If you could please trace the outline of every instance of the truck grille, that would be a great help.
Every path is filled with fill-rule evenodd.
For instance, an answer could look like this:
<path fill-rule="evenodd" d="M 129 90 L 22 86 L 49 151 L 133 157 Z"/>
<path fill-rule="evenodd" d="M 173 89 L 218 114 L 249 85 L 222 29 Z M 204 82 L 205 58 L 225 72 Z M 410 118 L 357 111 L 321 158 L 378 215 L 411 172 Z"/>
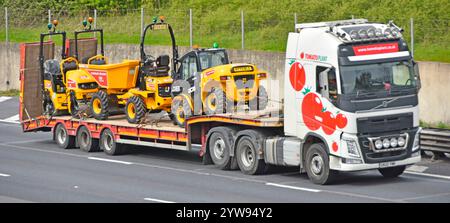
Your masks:
<path fill-rule="evenodd" d="M 418 128 L 414 128 L 406 130 L 395 132 L 390 132 L 367 134 L 359 135 L 358 139 L 363 159 L 364 159 L 365 163 L 372 163 L 385 162 L 399 160 L 407 158 L 411 156 L 411 151 L 415 134 L 418 130 Z M 387 151 L 373 151 L 370 147 L 370 142 L 369 138 L 374 137 L 383 137 L 383 135 L 403 135 L 408 133 L 408 140 L 407 138 L 406 148 L 401 150 Z"/>
<path fill-rule="evenodd" d="M 234 76 L 234 80 L 237 88 L 240 89 L 249 88 L 253 88 L 254 83 L 255 75 L 237 75 L 239 76 Z"/>

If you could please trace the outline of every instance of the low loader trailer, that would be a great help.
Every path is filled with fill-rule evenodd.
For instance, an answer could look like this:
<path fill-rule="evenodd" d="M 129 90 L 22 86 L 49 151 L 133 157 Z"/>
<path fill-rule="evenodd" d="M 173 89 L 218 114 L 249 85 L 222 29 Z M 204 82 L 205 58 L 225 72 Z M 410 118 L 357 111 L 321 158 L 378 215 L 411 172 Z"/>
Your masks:
<path fill-rule="evenodd" d="M 284 78 L 284 102 L 281 109 L 270 107 L 265 110 L 194 116 L 187 119 L 184 127 L 177 126 L 167 117 L 151 118 L 142 124 L 129 124 L 124 115 L 111 116 L 108 120 L 98 120 L 91 118 L 78 119 L 70 116 L 57 116 L 51 117 L 43 115 L 42 102 L 35 98 L 41 98 L 39 68 L 36 53 L 38 49 L 35 44 L 21 44 L 21 87 L 19 115 L 24 132 L 43 131 L 52 132 L 54 141 L 63 149 L 77 147 L 88 152 L 102 150 L 109 155 L 123 154 L 134 145 L 180 150 L 198 150 L 204 164 L 213 164 L 221 169 L 239 169 L 247 175 L 264 174 L 271 165 L 298 167 L 300 172 L 305 172 L 314 184 L 330 184 L 341 172 L 377 169 L 385 177 L 396 177 L 403 173 L 405 166 L 420 162 L 418 104 L 418 92 L 420 88 L 420 80 L 416 65 L 401 34 L 401 29 L 391 22 L 387 24 L 371 23 L 361 19 L 328 22 L 297 24 L 295 32 L 288 34 Z M 45 58 L 53 58 L 54 43 L 48 42 L 45 46 Z"/>

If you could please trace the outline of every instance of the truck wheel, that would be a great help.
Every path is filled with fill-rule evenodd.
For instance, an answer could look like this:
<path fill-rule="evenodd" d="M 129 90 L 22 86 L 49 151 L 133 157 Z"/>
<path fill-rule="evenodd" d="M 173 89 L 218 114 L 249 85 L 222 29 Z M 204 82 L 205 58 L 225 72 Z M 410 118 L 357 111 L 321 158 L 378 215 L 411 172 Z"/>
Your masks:
<path fill-rule="evenodd" d="M 133 96 L 129 99 L 128 99 L 125 107 L 125 111 L 127 119 L 129 123 L 139 123 L 145 115 L 147 111 L 147 110 L 143 101 L 139 96 Z"/>
<path fill-rule="evenodd" d="M 83 151 L 88 152 L 94 152 L 99 151 L 99 140 L 97 139 L 92 138 L 92 136 L 90 132 L 85 126 L 81 126 L 78 131 L 76 139 L 80 149 Z"/>
<path fill-rule="evenodd" d="M 267 107 L 268 103 L 268 95 L 266 90 L 264 86 L 259 86 L 257 97 L 251 100 L 249 104 L 250 110 L 263 110 Z"/>
<path fill-rule="evenodd" d="M 108 118 L 109 114 L 108 109 L 109 105 L 108 96 L 106 92 L 102 90 L 101 90 L 93 94 L 90 104 L 91 111 L 95 119 L 100 120 L 105 120 Z"/>
<path fill-rule="evenodd" d="M 186 119 L 192 116 L 193 112 L 190 107 L 188 101 L 182 96 L 176 96 L 173 100 L 171 106 L 171 113 L 173 114 L 171 117 L 174 122 L 181 127 L 184 127 Z"/>
<path fill-rule="evenodd" d="M 306 171 L 310 180 L 314 183 L 323 185 L 328 184 L 332 182 L 337 172 L 333 170 L 330 170 L 329 165 L 329 158 L 326 151 L 324 143 L 315 143 L 310 146 L 306 153 Z"/>
<path fill-rule="evenodd" d="M 229 170 L 231 166 L 232 161 L 231 163 L 230 151 L 231 147 L 229 144 L 230 141 L 226 135 L 219 131 L 217 131 L 211 134 L 209 141 L 209 153 L 214 164 L 216 166 L 220 169 L 225 170 Z"/>
<path fill-rule="evenodd" d="M 75 137 L 69 135 L 67 130 L 65 126 L 62 124 L 58 124 L 55 129 L 55 140 L 58 146 L 63 149 L 67 149 L 74 148 L 75 146 Z"/>
<path fill-rule="evenodd" d="M 222 89 L 218 88 L 216 88 L 216 89 L 208 94 L 205 100 L 205 112 L 207 115 L 222 114 L 225 112 L 225 107 L 226 98 L 225 94 Z"/>
<path fill-rule="evenodd" d="M 110 129 L 106 129 L 101 133 L 99 145 L 100 143 L 100 148 L 108 155 L 118 155 L 126 153 L 126 145 L 117 143 L 116 142 L 114 135 Z"/>
<path fill-rule="evenodd" d="M 242 172 L 246 174 L 251 175 L 263 174 L 267 169 L 267 166 L 264 159 L 258 159 L 257 153 L 256 146 L 253 141 L 249 136 L 243 136 L 239 141 L 237 145 L 236 156 L 237 162 L 239 167 Z"/>
<path fill-rule="evenodd" d="M 386 178 L 393 178 L 397 177 L 402 174 L 405 170 L 406 166 L 398 166 L 394 167 L 384 168 L 378 169 L 381 174 Z"/>

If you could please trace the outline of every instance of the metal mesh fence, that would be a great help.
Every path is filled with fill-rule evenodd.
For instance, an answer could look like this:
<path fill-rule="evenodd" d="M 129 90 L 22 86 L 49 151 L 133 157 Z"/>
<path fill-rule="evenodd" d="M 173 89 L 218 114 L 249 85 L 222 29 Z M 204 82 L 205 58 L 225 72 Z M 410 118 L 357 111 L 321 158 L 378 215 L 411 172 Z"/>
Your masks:
<path fill-rule="evenodd" d="M 264 17 L 260 16 L 257 11 L 243 12 L 243 28 L 242 23 L 241 10 L 231 10 L 224 16 L 213 11 L 193 10 L 192 19 L 192 43 L 204 47 L 211 47 L 214 42 L 218 42 L 220 47 L 227 48 L 241 49 L 243 44 L 245 49 L 257 50 L 284 51 L 288 33 L 294 31 L 295 17 L 293 12 L 276 12 Z M 126 10 L 99 10 L 95 21 L 97 28 L 103 28 L 105 32 L 105 43 L 139 43 L 141 32 L 141 9 L 128 9 Z M 8 10 L 8 35 L 10 40 L 15 42 L 38 41 L 38 33 L 47 32 L 46 26 L 49 19 L 48 11 L 38 10 Z M 414 20 L 414 43 L 423 46 L 433 45 L 449 49 L 450 43 L 450 19 L 436 20 Z M 173 26 L 178 46 L 189 46 L 191 41 L 190 32 L 190 19 L 189 10 L 177 10 L 156 11 L 144 10 L 144 24 L 149 24 L 154 16 L 164 15 L 167 22 Z M 51 19 L 58 19 L 60 23 L 58 29 L 68 31 L 70 39 L 74 30 L 83 29 L 81 22 L 89 16 L 94 17 L 94 10 L 69 11 L 63 10 L 61 11 L 51 11 Z M 170 45 L 170 38 L 167 32 L 156 32 L 147 38 L 147 44 L 162 45 Z M 303 12 L 297 14 L 297 23 L 316 22 L 324 20 L 322 15 Z M 411 42 L 410 17 L 394 20 L 396 24 L 404 29 L 404 36 L 409 43 Z M 6 38 L 5 21 L 5 12 L 4 7 L 0 12 L 0 37 L 4 42 Z M 369 16 L 369 21 L 382 22 L 378 18 Z M 348 17 L 335 19 L 351 19 L 349 14 Z M 355 15 L 356 18 L 367 17 Z"/>

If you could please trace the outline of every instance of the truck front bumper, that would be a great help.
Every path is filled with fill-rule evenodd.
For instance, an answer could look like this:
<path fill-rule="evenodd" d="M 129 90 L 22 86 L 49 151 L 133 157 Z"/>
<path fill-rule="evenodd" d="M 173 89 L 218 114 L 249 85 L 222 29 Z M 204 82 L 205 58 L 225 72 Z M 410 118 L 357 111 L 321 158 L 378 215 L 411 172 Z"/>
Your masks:
<path fill-rule="evenodd" d="M 419 149 L 418 155 L 405 159 L 401 160 L 385 162 L 377 163 L 354 163 L 352 164 L 343 162 L 343 158 L 332 156 L 329 157 L 330 161 L 330 169 L 347 172 L 348 171 L 358 171 L 365 170 L 378 169 L 382 168 L 400 166 L 411 165 L 420 162 L 421 158 L 420 154 L 420 150 Z"/>

